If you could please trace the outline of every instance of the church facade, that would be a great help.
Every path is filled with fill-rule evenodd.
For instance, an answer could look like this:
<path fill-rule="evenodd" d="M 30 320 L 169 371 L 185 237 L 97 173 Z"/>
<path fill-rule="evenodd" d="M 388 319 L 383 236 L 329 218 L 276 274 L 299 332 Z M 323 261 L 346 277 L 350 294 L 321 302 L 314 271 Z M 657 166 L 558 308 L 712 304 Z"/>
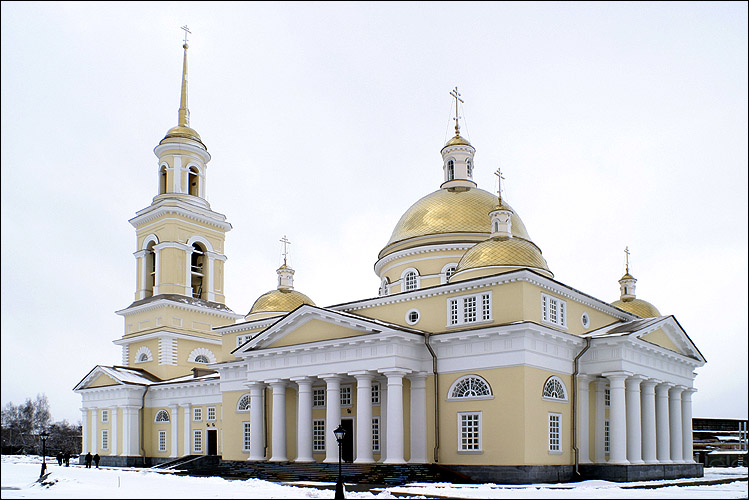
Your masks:
<path fill-rule="evenodd" d="M 702 476 L 702 466 L 693 460 L 691 421 L 695 371 L 706 361 L 673 315 L 662 315 L 653 305 L 635 296 L 635 279 L 628 270 L 620 281 L 620 299 L 611 304 L 557 281 L 516 211 L 500 196 L 481 190 L 473 179 L 475 149 L 460 133 L 457 118 L 454 137 L 441 149 L 444 183 L 408 208 L 373 266 L 382 284 L 374 297 L 321 308 L 293 286 L 294 270 L 285 263 L 278 270 L 278 286 L 258 298 L 247 314 L 237 314 L 224 304 L 225 234 L 232 228 L 225 216 L 212 210 L 204 195 L 211 155 L 190 123 L 187 102 L 187 46 L 185 42 L 179 121 L 156 146 L 158 193 L 130 222 L 137 232 L 135 301 L 117 313 L 124 318 L 124 335 L 113 342 L 122 348 L 122 365 L 94 367 L 73 389 L 82 397 L 83 451 L 100 454 L 105 465 L 153 465 L 188 455 L 220 455 L 223 460 L 285 462 L 338 462 L 339 447 L 332 431 L 340 426 L 346 430 L 342 458 L 353 463 L 439 463 L 481 482 L 565 481 L 580 477 L 618 480 Z"/>

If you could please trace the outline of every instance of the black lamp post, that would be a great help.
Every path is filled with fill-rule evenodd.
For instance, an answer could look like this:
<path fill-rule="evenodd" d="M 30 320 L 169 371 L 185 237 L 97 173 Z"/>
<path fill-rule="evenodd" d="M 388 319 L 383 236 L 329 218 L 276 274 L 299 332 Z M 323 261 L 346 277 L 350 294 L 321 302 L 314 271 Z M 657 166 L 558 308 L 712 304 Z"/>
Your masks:
<path fill-rule="evenodd" d="M 344 493 L 344 488 L 342 480 L 341 459 L 342 461 L 342 446 L 346 431 L 342 425 L 340 424 L 333 432 L 337 441 L 338 445 L 339 453 L 339 469 L 338 480 L 336 485 L 335 496 L 335 500 L 342 500 L 345 498 Z"/>
<path fill-rule="evenodd" d="M 42 451 L 43 461 L 41 469 L 40 478 L 42 478 L 46 471 L 46 441 L 49 435 L 45 429 L 40 435 L 42 442 Z"/>

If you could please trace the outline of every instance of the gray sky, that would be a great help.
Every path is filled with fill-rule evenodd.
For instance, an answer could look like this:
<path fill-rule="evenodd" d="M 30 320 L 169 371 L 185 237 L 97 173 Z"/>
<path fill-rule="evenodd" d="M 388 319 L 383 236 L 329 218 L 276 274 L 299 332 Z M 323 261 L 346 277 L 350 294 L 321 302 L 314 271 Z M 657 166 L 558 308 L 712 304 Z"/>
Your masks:
<path fill-rule="evenodd" d="M 135 300 L 135 231 L 127 221 L 150 203 L 157 190 L 157 161 L 152 150 L 177 121 L 182 58 L 182 25 L 190 27 L 189 100 L 192 123 L 213 156 L 208 168 L 207 199 L 235 228 L 227 234 L 226 305 L 244 315 L 259 295 L 275 287 L 283 234 L 290 238 L 296 288 L 323 306 L 376 296 L 379 283 L 372 266 L 401 215 L 419 198 L 437 189 L 442 180 L 440 150 L 452 129 L 450 90 L 457 85 L 464 98 L 464 131 L 476 148 L 475 175 L 481 189 L 495 191 L 497 166 L 504 171 L 503 195 L 519 214 L 558 280 L 608 302 L 618 299 L 626 245 L 632 251 L 630 270 L 638 280 L 637 295 L 676 317 L 708 361 L 695 378 L 694 417 L 747 417 L 747 3 L 466 3 L 2 3 L 2 42 L 2 405 L 46 392 L 56 419 L 80 420 L 80 399 L 71 390 L 95 364 L 120 364 L 123 319 L 113 313 Z"/>

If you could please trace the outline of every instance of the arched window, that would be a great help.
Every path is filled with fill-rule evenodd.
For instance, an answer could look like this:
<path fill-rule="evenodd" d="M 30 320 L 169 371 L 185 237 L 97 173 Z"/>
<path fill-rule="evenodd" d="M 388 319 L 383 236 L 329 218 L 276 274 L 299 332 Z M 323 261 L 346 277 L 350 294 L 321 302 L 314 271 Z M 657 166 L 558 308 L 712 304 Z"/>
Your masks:
<path fill-rule="evenodd" d="M 244 394 L 239 400 L 237 404 L 237 411 L 240 412 L 249 412 L 251 407 L 251 398 L 249 394 Z"/>
<path fill-rule="evenodd" d="M 564 384 L 559 377 L 551 376 L 546 381 L 544 385 L 543 392 L 543 398 L 548 399 L 560 401 L 567 401 L 567 395 L 566 390 Z"/>
<path fill-rule="evenodd" d="M 203 247 L 198 243 L 193 243 L 192 247 L 193 249 L 191 256 L 191 281 L 192 293 L 194 298 L 203 298 L 204 269 L 205 255 Z"/>
<path fill-rule="evenodd" d="M 135 359 L 137 363 L 152 361 L 153 357 L 152 353 L 149 348 L 145 346 L 141 346 L 137 352 L 136 351 Z"/>
<path fill-rule="evenodd" d="M 148 355 L 144 353 L 140 354 L 140 355 L 138 359 L 138 362 L 144 362 L 148 361 Z"/>
<path fill-rule="evenodd" d="M 201 355 L 196 356 L 194 362 L 199 363 L 203 363 L 207 364 L 209 363 L 209 359 L 204 355 L 200 354 Z"/>
<path fill-rule="evenodd" d="M 159 171 L 159 194 L 165 194 L 167 191 L 167 169 L 165 165 L 162 165 Z"/>
<path fill-rule="evenodd" d="M 170 420 L 169 414 L 165 409 L 164 411 L 163 409 L 158 411 L 156 415 L 155 420 L 156 423 L 160 423 L 169 422 Z"/>
<path fill-rule="evenodd" d="M 418 285 L 417 273 L 414 271 L 409 271 L 403 276 L 404 287 L 404 291 L 408 291 L 417 289 Z"/>
<path fill-rule="evenodd" d="M 473 167 L 472 162 L 469 158 L 467 161 L 467 175 L 468 177 L 472 177 L 472 171 Z"/>
<path fill-rule="evenodd" d="M 188 184 L 189 194 L 195 196 L 200 196 L 200 188 L 199 184 L 200 176 L 197 167 L 193 166 L 188 169 Z"/>
<path fill-rule="evenodd" d="M 208 348 L 200 347 L 193 350 L 188 356 L 187 361 L 194 363 L 216 363 L 217 359 L 215 355 Z"/>
<path fill-rule="evenodd" d="M 381 285 L 379 291 L 379 296 L 383 296 L 387 295 L 388 291 L 388 279 L 384 278 L 381 283 Z"/>
<path fill-rule="evenodd" d="M 156 265 L 155 242 L 150 242 L 146 249 L 145 256 L 146 275 L 145 278 L 146 282 L 144 287 L 145 291 L 145 297 L 150 297 L 154 295 L 154 290 L 156 282 L 155 278 L 156 270 Z"/>
<path fill-rule="evenodd" d="M 440 273 L 440 283 L 442 284 L 447 283 L 451 277 L 455 272 L 457 267 L 457 263 L 449 263 L 443 266 Z"/>
<path fill-rule="evenodd" d="M 495 232 L 495 233 L 499 231 L 499 225 L 498 221 L 494 221 L 493 224 L 493 232 Z"/>
<path fill-rule="evenodd" d="M 445 276 L 446 280 L 449 280 L 450 278 L 454 273 L 456 269 L 456 266 L 451 266 L 447 268 L 445 272 Z"/>
<path fill-rule="evenodd" d="M 453 180 L 455 176 L 454 173 L 454 161 L 450 159 L 447 163 L 447 180 Z"/>
<path fill-rule="evenodd" d="M 491 389 L 488 383 L 483 378 L 476 375 L 468 375 L 456 380 L 451 387 L 449 393 L 449 399 L 487 399 L 493 397 Z"/>

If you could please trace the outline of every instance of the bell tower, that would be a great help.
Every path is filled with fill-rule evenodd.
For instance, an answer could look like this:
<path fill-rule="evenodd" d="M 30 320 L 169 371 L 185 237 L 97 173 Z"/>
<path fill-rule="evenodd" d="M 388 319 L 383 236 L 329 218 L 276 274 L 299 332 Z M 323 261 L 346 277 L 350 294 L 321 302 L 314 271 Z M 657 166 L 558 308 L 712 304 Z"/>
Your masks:
<path fill-rule="evenodd" d="M 157 158 L 157 191 L 150 205 L 140 211 L 129 221 L 136 231 L 136 285 L 134 303 L 117 313 L 125 318 L 125 335 L 115 343 L 123 346 L 123 365 L 142 368 L 162 378 L 171 378 L 189 373 L 196 363 L 190 353 L 197 350 L 220 353 L 220 338 L 211 331 L 214 327 L 226 325 L 241 317 L 225 306 L 224 283 L 224 249 L 225 235 L 232 227 L 223 215 L 212 210 L 206 198 L 207 165 L 212 158 L 196 130 L 190 127 L 190 115 L 188 106 L 187 39 L 188 30 L 185 25 L 185 40 L 183 44 L 183 65 L 177 125 L 168 130 L 165 136 L 153 150 Z M 215 356 L 205 355 L 197 359 L 216 362 Z"/>

